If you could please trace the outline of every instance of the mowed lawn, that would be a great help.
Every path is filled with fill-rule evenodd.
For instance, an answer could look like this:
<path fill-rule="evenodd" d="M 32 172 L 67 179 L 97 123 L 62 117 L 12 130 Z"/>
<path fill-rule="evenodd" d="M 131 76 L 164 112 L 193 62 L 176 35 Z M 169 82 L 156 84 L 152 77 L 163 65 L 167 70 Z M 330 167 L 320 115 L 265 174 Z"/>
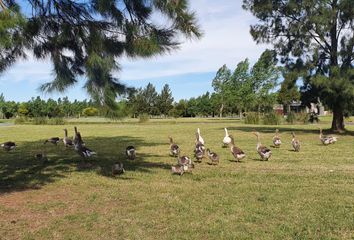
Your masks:
<path fill-rule="evenodd" d="M 256 128 L 261 134 L 261 142 L 270 147 L 276 126 L 253 126 L 230 120 L 206 120 L 153 121 L 143 124 L 125 122 L 114 124 L 83 124 L 78 126 L 86 145 L 96 151 L 98 155 L 89 160 L 93 167 L 82 168 L 82 160 L 77 153 L 60 145 L 42 145 L 47 137 L 62 136 L 64 127 L 69 129 L 69 134 L 73 136 L 73 125 L 57 126 L 0 126 L 0 142 L 11 140 L 18 144 L 18 148 L 10 154 L 0 150 L 0 239 L 354 239 L 354 126 L 347 126 L 351 132 L 339 136 L 339 141 L 335 145 L 324 146 L 319 142 L 318 125 L 278 125 L 283 143 L 280 149 L 271 148 L 273 152 L 272 158 L 266 162 L 261 161 L 256 151 L 256 138 L 251 131 Z M 206 146 L 220 155 L 221 159 L 219 166 L 209 166 L 206 159 L 195 167 L 194 171 L 180 176 L 171 174 L 171 165 L 176 163 L 176 159 L 169 156 L 169 146 L 167 137 L 171 135 L 182 150 L 182 154 L 193 156 L 195 132 L 198 126 L 201 130 Z M 246 152 L 247 156 L 241 163 L 234 162 L 228 148 L 221 148 L 224 132 L 223 127 L 228 127 L 238 146 Z M 111 176 L 111 166 L 117 159 L 124 163 L 126 171 L 124 175 L 116 177 Z M 292 152 L 290 131 L 295 131 L 302 144 L 300 153 Z M 138 156 L 135 161 L 125 160 L 124 150 L 127 145 L 135 145 Z M 50 159 L 46 163 L 36 160 L 34 154 L 44 151 Z M 326 121 L 321 127 L 330 128 Z"/>

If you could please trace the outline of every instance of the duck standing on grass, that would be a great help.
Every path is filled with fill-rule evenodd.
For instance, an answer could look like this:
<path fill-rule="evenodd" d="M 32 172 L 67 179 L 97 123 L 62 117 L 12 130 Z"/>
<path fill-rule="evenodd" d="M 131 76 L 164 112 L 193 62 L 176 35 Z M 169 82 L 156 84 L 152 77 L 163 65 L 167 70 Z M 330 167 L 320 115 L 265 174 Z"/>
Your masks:
<path fill-rule="evenodd" d="M 173 142 L 173 140 L 171 136 L 167 137 L 169 138 L 170 144 L 170 155 L 176 157 L 177 157 L 180 150 L 179 146 Z"/>
<path fill-rule="evenodd" d="M 207 151 L 207 154 L 210 160 L 211 160 L 211 164 L 214 165 L 220 164 L 219 163 L 219 156 L 214 152 L 212 152 L 209 148 L 205 151 Z"/>
<path fill-rule="evenodd" d="M 299 152 L 300 150 L 300 142 L 298 139 L 297 140 L 294 132 L 292 132 L 292 145 L 294 149 L 295 152 Z"/>
<path fill-rule="evenodd" d="M 239 147 L 235 146 L 234 139 L 232 135 L 230 135 L 231 142 L 229 143 L 230 149 L 230 150 L 232 154 L 236 160 L 238 162 L 240 162 L 244 157 L 245 159 L 246 155 Z"/>
<path fill-rule="evenodd" d="M 126 155 L 128 159 L 133 160 L 136 158 L 136 151 L 134 146 L 128 146 L 126 149 Z"/>
<path fill-rule="evenodd" d="M 16 146 L 15 142 L 7 141 L 9 142 L 5 142 L 0 145 L 4 150 L 8 152 L 15 149 L 17 145 Z"/>
<path fill-rule="evenodd" d="M 262 160 L 269 161 L 267 160 L 271 157 L 272 153 L 270 149 L 265 146 L 261 144 L 260 140 L 260 136 L 259 132 L 254 132 L 255 136 L 256 134 L 257 140 L 257 148 L 256 146 L 257 151 L 260 156 Z"/>
<path fill-rule="evenodd" d="M 320 128 L 320 135 L 319 137 L 322 143 L 327 146 L 328 145 L 333 144 L 337 142 L 337 137 L 331 136 L 330 135 L 328 136 L 323 135 L 322 132 L 322 128 Z"/>
<path fill-rule="evenodd" d="M 225 132 L 225 136 L 223 140 L 223 147 L 227 147 L 231 142 L 231 138 L 229 136 L 227 128 L 224 128 Z"/>
<path fill-rule="evenodd" d="M 273 143 L 274 147 L 279 148 L 282 142 L 281 143 L 281 139 L 279 135 L 279 131 L 280 130 L 276 129 L 275 136 L 273 138 Z"/>

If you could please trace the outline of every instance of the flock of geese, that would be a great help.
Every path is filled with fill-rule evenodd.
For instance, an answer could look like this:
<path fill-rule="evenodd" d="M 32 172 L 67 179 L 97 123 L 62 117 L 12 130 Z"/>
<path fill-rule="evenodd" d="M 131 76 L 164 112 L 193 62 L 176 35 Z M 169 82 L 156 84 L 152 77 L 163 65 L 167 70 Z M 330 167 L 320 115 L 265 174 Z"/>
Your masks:
<path fill-rule="evenodd" d="M 177 157 L 177 164 L 172 167 L 172 173 L 182 175 L 186 172 L 191 172 L 194 167 L 192 159 L 187 156 L 180 156 L 180 149 L 178 145 L 174 142 L 171 136 L 169 137 L 170 143 L 170 155 L 176 157 Z M 234 137 L 228 133 L 227 127 L 225 130 L 225 136 L 223 140 L 223 147 L 229 147 L 230 151 L 236 162 L 240 162 L 246 155 L 244 151 L 235 145 Z M 198 127 L 196 134 L 195 146 L 194 153 L 196 161 L 200 163 L 205 154 L 205 142 L 200 133 L 200 129 Z M 257 138 L 257 142 L 256 149 L 262 161 L 267 161 L 272 155 L 272 151 L 267 147 L 260 142 L 260 133 L 254 130 L 253 133 Z M 337 141 L 337 137 L 331 136 L 324 136 L 320 127 L 320 135 L 319 137 L 324 146 L 325 145 L 333 144 Z M 210 165 L 217 165 L 219 162 L 219 157 L 217 153 L 213 152 L 209 149 L 206 149 L 207 156 L 211 161 Z M 296 137 L 294 132 L 292 132 L 292 139 L 291 143 L 293 148 L 295 152 L 299 152 L 301 147 L 300 141 Z M 273 138 L 273 147 L 278 148 L 280 147 L 282 143 L 281 138 L 279 134 L 279 130 L 276 128 L 275 134 Z"/>
<path fill-rule="evenodd" d="M 96 155 L 96 152 L 88 148 L 83 140 L 80 132 L 78 132 L 76 125 L 74 128 L 74 137 L 72 138 L 68 137 L 68 130 L 64 128 L 64 136 L 62 140 L 65 147 L 70 149 L 74 149 L 76 153 L 80 155 L 82 158 L 86 159 Z M 124 173 L 125 171 L 121 162 L 115 162 L 112 168 L 112 175 L 116 175 Z M 7 152 L 14 150 L 17 146 L 15 142 L 7 141 L 9 142 L 2 143 L 0 146 Z M 134 146 L 128 146 L 126 149 L 126 155 L 129 160 L 134 160 L 136 156 L 136 152 Z M 44 144 L 50 143 L 54 145 L 58 145 L 61 140 L 59 137 L 52 137 L 45 140 Z M 41 160 L 44 162 L 48 160 L 45 153 L 41 152 L 34 155 L 37 160 Z"/>
<path fill-rule="evenodd" d="M 172 137 L 169 135 L 170 151 L 170 156 L 177 157 L 177 164 L 172 166 L 172 173 L 182 175 L 186 172 L 191 172 L 194 167 L 194 164 L 191 158 L 187 156 L 181 156 L 181 151 L 179 146 L 174 142 Z M 85 159 L 97 154 L 87 147 L 76 127 L 74 127 L 74 137 L 72 138 L 68 137 L 68 130 L 64 128 L 64 137 L 62 140 L 65 147 L 74 149 L 81 157 Z M 201 162 L 206 154 L 210 161 L 212 161 L 207 164 L 216 165 L 219 163 L 219 155 L 208 148 L 205 148 L 205 142 L 202 136 L 199 127 L 194 135 L 196 136 L 195 143 L 195 147 L 194 152 L 195 162 Z M 235 145 L 234 137 L 228 133 L 227 127 L 225 130 L 225 136 L 223 139 L 223 147 L 229 147 L 230 151 L 236 162 L 240 162 L 246 155 L 244 151 Z M 267 161 L 272 155 L 272 151 L 260 142 L 260 133 L 254 130 L 253 133 L 257 138 L 257 142 L 256 149 L 262 161 Z M 319 137 L 323 145 L 329 145 L 337 142 L 337 137 L 323 135 L 321 127 Z M 123 174 L 125 171 L 123 165 L 123 163 L 118 161 L 112 167 L 112 174 L 115 175 Z M 125 152 L 127 159 L 132 160 L 136 159 L 136 150 L 134 146 L 127 146 Z M 17 145 L 15 142 L 8 141 L 0 145 L 5 151 L 9 152 L 15 149 Z M 295 152 L 300 152 L 300 142 L 296 137 L 294 132 L 292 132 L 292 139 L 291 143 Z M 277 128 L 273 140 L 273 147 L 278 148 L 281 146 L 282 142 Z M 45 140 L 44 144 L 50 143 L 56 145 L 60 143 L 60 137 L 53 137 Z M 34 156 L 41 161 L 46 159 L 45 153 L 38 153 Z"/>

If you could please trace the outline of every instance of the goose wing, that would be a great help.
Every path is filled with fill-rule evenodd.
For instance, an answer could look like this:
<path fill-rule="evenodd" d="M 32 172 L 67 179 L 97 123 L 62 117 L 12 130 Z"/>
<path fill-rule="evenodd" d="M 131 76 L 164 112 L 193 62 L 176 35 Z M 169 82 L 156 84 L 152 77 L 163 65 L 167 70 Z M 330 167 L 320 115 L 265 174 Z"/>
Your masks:
<path fill-rule="evenodd" d="M 299 140 L 295 139 L 292 140 L 292 145 L 295 151 L 299 151 L 300 149 L 300 144 Z"/>
<path fill-rule="evenodd" d="M 235 146 L 233 146 L 231 150 L 232 153 L 234 157 L 237 157 L 239 155 L 245 154 L 239 147 Z"/>
<path fill-rule="evenodd" d="M 80 154 L 79 155 L 85 158 L 91 157 L 92 155 L 96 155 L 96 152 L 95 152 L 88 148 L 84 146 L 79 146 L 78 150 L 76 151 Z"/>
<path fill-rule="evenodd" d="M 281 144 L 281 140 L 279 136 L 275 136 L 274 135 L 273 140 L 274 145 L 280 145 Z"/>
<path fill-rule="evenodd" d="M 266 154 L 270 152 L 271 152 L 271 150 L 265 146 L 261 145 L 258 149 L 258 153 L 259 152 L 263 154 Z"/>

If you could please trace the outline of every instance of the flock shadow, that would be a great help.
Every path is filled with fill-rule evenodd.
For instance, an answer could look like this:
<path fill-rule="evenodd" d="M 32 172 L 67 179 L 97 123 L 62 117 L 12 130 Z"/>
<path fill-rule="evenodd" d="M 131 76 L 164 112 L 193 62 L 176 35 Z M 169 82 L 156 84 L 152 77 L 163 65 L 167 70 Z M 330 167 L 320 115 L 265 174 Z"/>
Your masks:
<path fill-rule="evenodd" d="M 57 145 L 49 144 L 43 144 L 44 140 L 40 141 L 18 143 L 18 147 L 14 151 L 6 152 L 0 149 L 0 195 L 6 193 L 31 189 L 38 189 L 45 185 L 67 176 L 69 172 L 77 171 L 92 172 L 107 177 L 114 177 L 111 172 L 113 164 L 118 161 L 122 162 L 126 171 L 137 171 L 147 173 L 151 173 L 153 169 L 170 169 L 171 165 L 158 161 L 145 161 L 152 158 L 160 159 L 162 156 L 155 154 L 150 154 L 139 152 L 140 147 L 144 147 L 165 145 L 165 143 L 147 142 L 139 138 L 127 136 L 118 136 L 116 137 L 84 137 L 87 147 L 97 152 L 97 155 L 87 159 L 84 159 L 77 154 L 73 148 L 65 148 L 62 142 Z M 127 160 L 125 153 L 125 148 L 130 145 L 134 145 L 137 151 L 137 156 L 135 160 Z M 37 154 L 41 154 L 46 157 L 42 159 L 35 158 Z M 124 180 L 131 179 L 123 175 L 118 178 Z"/>

